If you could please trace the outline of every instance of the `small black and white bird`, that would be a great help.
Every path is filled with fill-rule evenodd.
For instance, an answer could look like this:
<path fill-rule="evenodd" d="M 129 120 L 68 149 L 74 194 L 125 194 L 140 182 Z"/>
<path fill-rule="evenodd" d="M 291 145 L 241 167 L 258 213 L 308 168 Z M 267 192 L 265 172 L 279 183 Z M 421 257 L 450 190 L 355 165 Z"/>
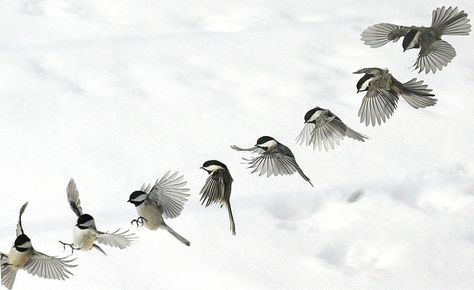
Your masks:
<path fill-rule="evenodd" d="M 72 251 L 77 250 L 88 251 L 94 248 L 106 255 L 102 248 L 94 242 L 122 249 L 130 246 L 136 238 L 133 233 L 129 233 L 128 230 L 120 232 L 120 229 L 117 230 L 111 233 L 97 230 L 94 218 L 91 215 L 84 213 L 82 209 L 78 191 L 74 179 L 71 179 L 67 186 L 67 197 L 70 207 L 77 217 L 77 221 L 73 231 L 73 243 L 65 243 L 61 241 L 60 242 L 64 247 L 69 246 Z"/>
<path fill-rule="evenodd" d="M 360 118 L 360 122 L 367 126 L 371 123 L 373 127 L 377 123 L 380 125 L 390 118 L 397 106 L 399 96 L 403 97 L 409 105 L 416 109 L 435 105 L 437 101 L 431 93 L 432 90 L 427 88 L 428 86 L 419 81 L 415 78 L 405 83 L 401 83 L 392 76 L 387 69 L 373 68 L 363 68 L 353 73 L 356 74 L 365 74 L 357 83 L 357 92 L 368 91 L 364 97 L 358 114 Z"/>
<path fill-rule="evenodd" d="M 230 229 L 233 235 L 236 235 L 235 224 L 231 207 L 230 200 L 233 179 L 226 165 L 219 161 L 215 160 L 210 160 L 203 163 L 201 169 L 205 170 L 209 175 L 204 186 L 203 187 L 200 192 L 201 197 L 200 199 L 201 203 L 207 207 L 210 205 L 215 203 L 219 205 L 227 207 L 230 223 Z"/>
<path fill-rule="evenodd" d="M 259 177 L 266 173 L 268 178 L 272 174 L 276 176 L 281 175 L 291 175 L 297 171 L 312 187 L 313 185 L 310 180 L 303 172 L 297 163 L 294 155 L 288 147 L 280 143 L 272 137 L 268 136 L 262 136 L 257 141 L 255 146 L 247 149 L 242 148 L 235 145 L 231 145 L 231 148 L 237 151 L 250 151 L 259 155 L 250 159 L 242 158 L 249 163 L 249 168 L 253 169 L 252 173 L 259 172 Z"/>
<path fill-rule="evenodd" d="M 68 269 L 77 266 L 70 263 L 76 259 L 69 259 L 65 257 L 60 258 L 46 255 L 35 250 L 32 245 L 30 238 L 25 234 L 22 225 L 22 216 L 26 208 L 28 203 L 25 203 L 20 210 L 16 231 L 16 240 L 8 255 L 0 253 L 1 266 L 1 284 L 5 286 L 8 289 L 12 289 L 18 269 L 23 269 L 35 276 L 48 279 L 65 280 L 71 275 L 74 275 Z"/>
<path fill-rule="evenodd" d="M 140 225 L 152 230 L 156 230 L 161 228 L 166 230 L 185 245 L 190 246 L 190 242 L 175 231 L 165 223 L 164 218 L 175 218 L 180 215 L 189 196 L 188 192 L 190 188 L 184 188 L 188 181 L 183 181 L 184 176 L 178 176 L 178 172 L 171 174 L 169 170 L 162 178 L 157 180 L 155 184 L 152 188 L 150 183 L 146 188 L 144 183 L 140 190 L 132 192 L 127 202 L 134 204 L 139 215 L 137 219 L 132 220 L 132 224 L 136 223 L 137 227 Z"/>
<path fill-rule="evenodd" d="M 305 143 L 308 146 L 312 145 L 315 151 L 317 147 L 320 152 L 324 148 L 327 152 L 330 148 L 334 149 L 336 144 L 339 145 L 341 140 L 346 136 L 353 139 L 364 142 L 368 137 L 353 130 L 343 123 L 341 119 L 331 112 L 330 110 L 317 107 L 310 110 L 305 114 L 304 119 L 305 124 L 302 131 L 296 138 L 296 142 L 301 144 Z"/>
<path fill-rule="evenodd" d="M 387 23 L 381 23 L 368 27 L 361 35 L 361 39 L 365 44 L 374 48 L 382 46 L 391 41 L 396 42 L 400 37 L 404 37 L 402 45 L 404 51 L 416 48 L 420 49 L 417 59 L 414 65 L 415 69 L 419 69 L 419 72 L 425 71 L 425 73 L 434 72 L 441 70 L 457 55 L 455 49 L 447 42 L 440 38 L 444 35 L 469 35 L 472 26 L 469 23 L 468 14 L 463 11 L 458 12 L 458 8 L 451 7 L 447 8 L 443 7 L 435 9 L 432 13 L 432 22 L 430 27 L 416 26 L 404 26 Z"/>

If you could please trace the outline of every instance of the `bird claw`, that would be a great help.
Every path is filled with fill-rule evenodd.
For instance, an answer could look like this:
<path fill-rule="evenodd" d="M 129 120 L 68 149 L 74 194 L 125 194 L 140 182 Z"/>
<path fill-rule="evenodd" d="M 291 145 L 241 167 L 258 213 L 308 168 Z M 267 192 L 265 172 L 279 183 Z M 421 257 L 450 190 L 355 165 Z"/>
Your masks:
<path fill-rule="evenodd" d="M 135 222 L 137 226 L 137 228 L 144 225 L 144 222 L 148 222 L 146 218 L 142 217 L 138 217 L 138 218 L 131 221 L 132 226 Z"/>
<path fill-rule="evenodd" d="M 60 241 L 59 241 L 63 246 L 63 250 L 65 250 L 67 245 L 69 247 L 71 248 L 71 254 L 75 253 L 74 252 L 74 250 L 79 250 L 79 248 L 75 248 L 72 243 L 67 243 Z"/>

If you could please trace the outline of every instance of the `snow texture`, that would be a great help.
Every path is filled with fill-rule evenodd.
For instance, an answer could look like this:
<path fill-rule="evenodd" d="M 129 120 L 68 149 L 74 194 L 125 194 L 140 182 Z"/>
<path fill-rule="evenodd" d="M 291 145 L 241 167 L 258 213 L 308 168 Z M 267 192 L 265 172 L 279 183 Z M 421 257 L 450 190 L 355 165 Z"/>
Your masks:
<path fill-rule="evenodd" d="M 474 284 L 474 100 L 474 60 L 472 36 L 446 36 L 458 54 L 444 70 L 433 75 L 417 74 L 412 67 L 418 51 L 402 52 L 401 41 L 373 49 L 363 44 L 359 35 L 366 27 L 381 22 L 409 25 L 430 25 L 432 10 L 443 5 L 460 7 L 474 17 L 474 1 L 388 1 L 166 0 L 14 0 L 2 1 L 0 33 L 1 92 L 0 97 L 1 175 L 0 250 L 7 253 L 13 242 L 19 207 L 29 200 L 22 224 L 37 250 L 54 255 L 66 255 L 58 241 L 71 241 L 75 218 L 66 201 L 66 187 L 71 176 L 76 180 L 84 211 L 94 216 L 99 230 L 131 229 L 139 235 L 139 242 L 125 251 L 105 247 L 108 257 L 96 251 L 79 253 L 73 279 L 64 282 L 44 280 L 19 271 L 14 289 L 472 289 Z M 402 100 L 388 123 L 372 128 L 359 123 L 357 115 L 363 94 L 356 94 L 357 69 L 374 66 L 388 69 L 403 83 L 415 77 L 425 81 L 439 100 L 435 107 L 415 110 Z M 167 223 L 193 243 L 188 249 L 165 231 L 150 231 L 129 225 L 137 215 L 132 205 L 126 203 L 128 196 L 145 182 L 153 182 L 169 170 L 179 170 L 189 182 L 191 196 L 181 216 Z M 242 162 L 243 153 L 230 150 L 229 145 L 251 146 L 262 135 L 270 135 L 291 148 L 304 172 L 312 179 L 315 189 L 297 175 L 266 178 L 251 174 Z M 335 150 L 321 153 L 294 143 L 303 126 L 304 113 L 315 106 L 328 108 L 353 129 L 371 137 L 364 143 L 345 138 Z M 211 158 L 226 163 L 234 179 L 231 199 L 236 222 L 237 236 L 230 234 L 227 211 L 216 207 L 205 208 L 199 204 L 199 192 L 208 174 L 198 167 Z"/>

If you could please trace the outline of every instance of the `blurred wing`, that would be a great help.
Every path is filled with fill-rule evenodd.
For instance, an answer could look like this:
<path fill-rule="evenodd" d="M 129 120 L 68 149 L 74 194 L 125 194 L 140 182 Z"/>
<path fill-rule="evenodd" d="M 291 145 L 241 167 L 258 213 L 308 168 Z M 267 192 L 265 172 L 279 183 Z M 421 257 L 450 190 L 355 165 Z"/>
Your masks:
<path fill-rule="evenodd" d="M 296 139 L 296 143 L 303 144 L 304 142 L 306 146 L 310 145 L 311 135 L 315 127 L 316 126 L 312 123 L 305 123 L 305 124 L 302 130 Z"/>
<path fill-rule="evenodd" d="M 3 265 L 3 263 L 2 264 L 1 269 L 1 284 L 5 286 L 8 289 L 12 289 L 16 277 L 17 271 L 16 269 L 9 265 Z M 3 257 L 2 256 L 2 261 L 3 262 Z"/>
<path fill-rule="evenodd" d="M 373 48 L 380 47 L 391 41 L 396 42 L 401 37 L 406 35 L 409 30 L 409 27 L 402 26 L 386 23 L 380 23 L 369 27 L 361 33 L 361 40 L 365 42 L 363 43 Z"/>
<path fill-rule="evenodd" d="M 111 233 L 103 232 L 97 232 L 97 237 L 96 239 L 99 243 L 114 247 L 121 249 L 131 246 L 131 245 L 135 239 L 136 241 L 136 236 L 132 233 L 128 233 L 129 231 L 127 230 L 122 232 L 121 233 L 119 229 Z"/>
<path fill-rule="evenodd" d="M 24 234 L 24 231 L 22 225 L 22 216 L 28 204 L 28 202 L 21 207 L 19 214 L 19 219 L 17 225 L 16 231 L 16 235 L 17 237 L 22 234 Z"/>
<path fill-rule="evenodd" d="M 367 93 L 364 97 L 358 114 L 360 118 L 361 123 L 365 122 L 366 127 L 371 123 L 373 127 L 377 122 L 380 126 L 383 120 L 383 123 L 390 118 L 397 106 L 398 99 L 397 95 L 389 91 L 384 90 L 371 87 Z"/>
<path fill-rule="evenodd" d="M 421 47 L 419 54 L 416 61 L 414 65 L 415 69 L 419 69 L 419 73 L 424 70 L 427 75 L 431 70 L 434 74 L 438 70 L 442 70 L 456 55 L 455 49 L 447 42 L 442 40 L 436 40 L 431 46 L 427 47 Z"/>
<path fill-rule="evenodd" d="M 237 151 L 251 151 L 251 152 L 260 154 L 264 152 L 264 150 L 256 146 L 249 148 L 244 148 L 234 145 L 230 145 L 231 149 L 233 149 Z"/>
<path fill-rule="evenodd" d="M 203 187 L 200 192 L 201 197 L 200 200 L 202 205 L 208 206 L 211 204 L 216 203 L 220 204 L 224 196 L 226 187 L 225 182 L 225 171 L 222 169 L 213 172 L 209 175 L 204 186 Z"/>
<path fill-rule="evenodd" d="M 39 252 L 35 251 L 33 255 L 25 265 L 24 268 L 27 272 L 35 276 L 36 275 L 43 278 L 49 279 L 64 280 L 73 274 L 67 269 L 78 266 L 76 265 L 69 264 L 76 259 L 61 258 L 49 256 Z"/>
<path fill-rule="evenodd" d="M 76 185 L 74 179 L 73 180 L 72 177 L 67 186 L 67 197 L 70 207 L 76 215 L 79 218 L 82 214 L 82 209 L 80 204 L 79 193 Z"/>
<path fill-rule="evenodd" d="M 339 145 L 341 140 L 345 137 L 345 134 L 347 127 L 345 124 L 338 120 L 336 116 L 328 111 L 324 111 L 316 120 L 316 126 L 311 135 L 311 139 L 310 141 L 313 145 L 313 149 L 319 148 L 318 149 L 320 152 L 324 146 L 325 151 L 328 151 L 329 145 L 333 150 L 336 144 Z"/>
<path fill-rule="evenodd" d="M 363 68 L 358 70 L 352 73 L 355 74 L 364 74 L 379 75 L 386 71 L 387 70 L 385 70 L 378 68 Z"/>
<path fill-rule="evenodd" d="M 266 151 L 259 156 L 251 159 L 243 159 L 249 162 L 249 168 L 253 169 L 252 173 L 259 172 L 259 176 L 263 176 L 266 172 L 268 178 L 273 174 L 276 176 L 281 175 L 290 175 L 297 171 L 299 167 L 296 162 L 294 158 L 280 153 Z"/>
<path fill-rule="evenodd" d="M 184 187 L 187 183 L 187 181 L 183 181 L 184 176 L 178 176 L 178 171 L 170 175 L 170 171 L 168 171 L 161 179 L 156 182 L 149 195 L 149 198 L 157 204 L 163 209 L 163 213 L 166 218 L 174 218 L 179 216 L 189 195 L 190 194 L 185 193 L 190 189 Z"/>

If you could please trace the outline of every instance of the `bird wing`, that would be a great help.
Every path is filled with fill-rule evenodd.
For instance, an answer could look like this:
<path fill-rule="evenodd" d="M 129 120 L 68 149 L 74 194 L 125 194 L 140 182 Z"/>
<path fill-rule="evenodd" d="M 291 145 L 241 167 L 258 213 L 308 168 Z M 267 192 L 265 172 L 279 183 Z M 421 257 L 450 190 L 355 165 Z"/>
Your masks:
<path fill-rule="evenodd" d="M 266 172 L 268 178 L 273 174 L 276 176 L 281 175 L 290 175 L 297 171 L 299 167 L 294 158 L 276 151 L 268 150 L 256 157 L 250 159 L 242 158 L 249 163 L 249 168 L 253 169 L 252 173 L 259 172 L 259 176 L 263 176 Z"/>
<path fill-rule="evenodd" d="M 70 263 L 76 259 L 67 259 L 67 257 L 61 257 L 63 258 L 49 256 L 39 252 L 35 251 L 31 257 L 25 265 L 24 268 L 27 272 L 35 276 L 36 275 L 43 278 L 49 279 L 64 280 L 73 274 L 67 269 L 78 266 Z"/>
<path fill-rule="evenodd" d="M 16 269 L 9 265 L 3 264 L 2 263 L 1 270 L 1 284 L 5 286 L 8 289 L 12 289 L 16 277 L 17 271 Z M 4 261 L 2 255 L 2 262 Z"/>
<path fill-rule="evenodd" d="M 264 152 L 264 150 L 256 146 L 249 148 L 244 148 L 234 145 L 230 145 L 231 149 L 233 149 L 237 151 L 251 151 L 252 153 L 256 153 L 260 154 Z"/>
<path fill-rule="evenodd" d="M 149 197 L 150 199 L 163 209 L 164 216 L 167 218 L 174 218 L 180 215 L 181 211 L 183 210 L 184 204 L 187 200 L 189 188 L 184 187 L 187 183 L 187 181 L 182 181 L 184 178 L 184 176 L 178 176 L 178 171 L 170 175 L 170 171 L 168 171 L 162 178 L 157 181 L 151 190 Z"/>
<path fill-rule="evenodd" d="M 375 68 L 363 68 L 358 70 L 352 73 L 355 74 L 365 74 L 376 75 L 380 75 L 388 70 L 385 69 Z"/>
<path fill-rule="evenodd" d="M 471 26 L 469 23 L 468 14 L 463 11 L 458 12 L 458 8 L 456 6 L 455 8 L 451 7 L 445 8 L 444 6 L 432 11 L 432 22 L 431 26 L 434 30 L 436 35 L 468 35 L 471 30 Z"/>
<path fill-rule="evenodd" d="M 394 92 L 381 89 L 371 86 L 367 93 L 364 97 L 358 114 L 360 118 L 361 123 L 365 122 L 366 127 L 371 123 L 373 127 L 377 122 L 380 126 L 383 120 L 383 123 L 390 118 L 397 106 L 398 96 Z"/>
<path fill-rule="evenodd" d="M 73 178 L 72 177 L 67 186 L 67 197 L 70 207 L 76 215 L 78 218 L 83 214 L 81 204 L 79 197 L 79 193 L 77 189 L 77 187 Z"/>
<path fill-rule="evenodd" d="M 226 194 L 230 195 L 232 181 L 233 181 L 231 176 L 227 171 L 223 169 L 219 169 L 211 173 L 208 177 L 205 184 L 200 192 L 201 197 L 200 200 L 202 205 L 208 206 L 211 204 L 216 203 L 220 204 Z"/>
<path fill-rule="evenodd" d="M 96 239 L 99 243 L 121 249 L 131 246 L 131 245 L 136 238 L 135 234 L 133 233 L 129 233 L 129 231 L 128 230 L 120 232 L 120 229 L 117 230 L 111 233 L 98 231 L 97 234 Z"/>
<path fill-rule="evenodd" d="M 19 214 L 19 218 L 16 229 L 16 236 L 18 237 L 19 235 L 24 234 L 24 231 L 22 225 L 22 216 L 28 204 L 28 202 L 26 202 L 21 208 Z"/>
<path fill-rule="evenodd" d="M 405 36 L 410 29 L 409 27 L 403 26 L 387 23 L 380 23 L 369 27 L 362 32 L 361 36 L 361 40 L 365 42 L 363 43 L 373 48 L 380 47 L 391 41 L 395 42 L 399 40 L 400 37 Z"/>
<path fill-rule="evenodd" d="M 304 142 L 306 146 L 309 146 L 310 145 L 311 135 L 316 126 L 315 125 L 314 123 L 305 123 L 305 124 L 302 130 L 296 139 L 296 143 L 303 144 Z"/>
<path fill-rule="evenodd" d="M 415 69 L 419 69 L 419 73 L 423 71 L 427 74 L 431 71 L 434 73 L 438 70 L 442 71 L 442 68 L 446 66 L 456 56 L 456 52 L 454 48 L 447 42 L 442 40 L 436 40 L 431 45 L 427 46 L 422 45 L 416 61 L 414 65 Z"/>

